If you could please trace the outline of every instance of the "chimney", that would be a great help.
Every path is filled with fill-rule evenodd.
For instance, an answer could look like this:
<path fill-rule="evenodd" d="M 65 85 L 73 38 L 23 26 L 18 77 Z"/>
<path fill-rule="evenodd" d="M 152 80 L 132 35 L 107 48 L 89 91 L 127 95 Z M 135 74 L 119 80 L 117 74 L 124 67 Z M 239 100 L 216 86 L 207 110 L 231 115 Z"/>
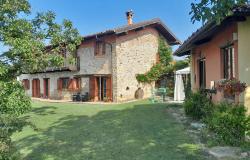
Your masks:
<path fill-rule="evenodd" d="M 133 21 L 132 17 L 133 19 L 133 14 L 134 14 L 132 10 L 126 12 L 127 20 L 128 25 L 134 24 L 133 23 Z"/>

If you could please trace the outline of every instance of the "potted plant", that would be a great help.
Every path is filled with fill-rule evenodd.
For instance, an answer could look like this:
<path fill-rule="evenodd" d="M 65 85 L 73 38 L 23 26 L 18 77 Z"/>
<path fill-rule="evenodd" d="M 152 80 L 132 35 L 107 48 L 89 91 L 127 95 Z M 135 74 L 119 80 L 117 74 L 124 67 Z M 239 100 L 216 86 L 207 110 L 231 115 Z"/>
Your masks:
<path fill-rule="evenodd" d="M 217 90 L 221 92 L 223 92 L 226 97 L 235 97 L 237 94 L 237 96 L 241 94 L 241 93 L 245 91 L 246 87 L 246 83 L 242 82 L 241 82 L 238 80 L 234 78 L 229 78 L 231 79 L 227 79 L 220 81 L 217 85 Z"/>

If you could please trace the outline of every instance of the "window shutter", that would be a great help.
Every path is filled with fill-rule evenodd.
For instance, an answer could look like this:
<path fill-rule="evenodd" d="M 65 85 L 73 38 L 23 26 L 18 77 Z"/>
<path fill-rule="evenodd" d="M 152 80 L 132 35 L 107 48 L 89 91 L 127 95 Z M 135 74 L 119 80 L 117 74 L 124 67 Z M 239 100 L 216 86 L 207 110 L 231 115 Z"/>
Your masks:
<path fill-rule="evenodd" d="M 69 81 L 67 89 L 72 90 L 74 90 L 73 85 L 73 79 L 69 79 Z"/>
<path fill-rule="evenodd" d="M 32 83 L 32 97 L 36 96 L 35 95 L 35 85 L 34 87 L 35 83 L 35 80 L 33 78 Z"/>
<path fill-rule="evenodd" d="M 81 78 L 79 77 L 75 79 L 76 83 L 76 89 L 81 89 Z"/>
<path fill-rule="evenodd" d="M 102 43 L 102 55 L 105 55 L 106 53 L 106 44 L 104 43 Z"/>
<path fill-rule="evenodd" d="M 109 77 L 107 77 L 106 84 L 106 92 L 107 96 L 111 101 L 112 99 L 112 81 L 111 76 Z"/>
<path fill-rule="evenodd" d="M 29 91 L 30 87 L 30 82 L 31 81 L 27 80 L 27 88 Z"/>
<path fill-rule="evenodd" d="M 235 78 L 236 77 L 235 72 L 235 59 L 234 48 L 231 49 L 232 58 L 232 62 L 231 67 L 232 65 L 232 72 L 231 70 L 232 74 L 232 77 Z"/>
<path fill-rule="evenodd" d="M 72 88 L 75 92 L 77 89 L 77 79 L 75 78 L 73 78 L 71 84 L 72 82 Z"/>
<path fill-rule="evenodd" d="M 95 56 L 98 55 L 99 45 L 97 41 L 94 45 L 94 54 Z"/>
<path fill-rule="evenodd" d="M 89 94 L 91 99 L 95 100 L 97 87 L 96 85 L 97 81 L 96 82 L 96 77 L 92 76 L 90 76 L 89 81 L 89 91 L 90 93 Z"/>
<path fill-rule="evenodd" d="M 37 83 L 38 87 L 37 88 L 38 92 L 37 90 L 38 96 L 38 97 L 42 96 L 39 94 L 41 93 L 40 90 L 40 79 L 37 79 Z"/>
<path fill-rule="evenodd" d="M 58 90 L 62 90 L 62 79 L 60 78 L 58 78 L 57 82 L 57 86 Z"/>
<path fill-rule="evenodd" d="M 71 91 L 77 91 L 79 89 L 81 88 L 78 88 L 77 84 L 78 85 L 77 83 L 79 82 L 77 82 L 79 78 L 73 78 L 69 80 L 68 89 Z"/>

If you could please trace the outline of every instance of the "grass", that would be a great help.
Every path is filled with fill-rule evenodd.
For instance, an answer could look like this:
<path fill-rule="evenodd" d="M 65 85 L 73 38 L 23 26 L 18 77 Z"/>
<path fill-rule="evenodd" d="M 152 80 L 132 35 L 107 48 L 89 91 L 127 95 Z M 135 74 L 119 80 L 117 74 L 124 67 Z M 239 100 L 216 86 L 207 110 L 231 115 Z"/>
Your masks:
<path fill-rule="evenodd" d="M 151 104 L 145 101 L 140 101 L 131 103 L 115 105 L 114 104 L 106 105 L 74 104 L 44 103 L 46 102 L 34 102 L 32 112 L 26 115 L 27 120 L 33 123 L 37 129 L 33 129 L 28 126 L 24 128 L 22 132 L 14 134 L 13 138 L 18 149 L 24 158 L 28 160 L 93 160 L 183 160 L 188 159 L 192 160 L 199 159 L 206 159 L 199 153 L 199 146 L 194 143 L 185 131 L 183 126 L 175 121 L 167 111 L 167 107 L 174 107 L 166 104 Z"/>

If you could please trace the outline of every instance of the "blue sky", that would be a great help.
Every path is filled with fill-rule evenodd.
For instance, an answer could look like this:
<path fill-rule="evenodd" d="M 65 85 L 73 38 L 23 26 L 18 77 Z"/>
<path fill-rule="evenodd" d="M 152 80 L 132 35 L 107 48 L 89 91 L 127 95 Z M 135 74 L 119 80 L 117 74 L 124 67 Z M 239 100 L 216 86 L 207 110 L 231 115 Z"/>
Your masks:
<path fill-rule="evenodd" d="M 191 16 L 189 15 L 190 7 L 191 2 L 196 1 L 194 0 L 130 0 L 29 0 L 31 4 L 32 8 L 32 13 L 41 12 L 50 10 L 56 13 L 58 22 L 62 22 L 63 19 L 68 19 L 72 21 L 75 27 L 79 30 L 82 35 L 84 35 L 101 31 L 108 29 L 114 28 L 118 26 L 125 25 L 126 23 L 125 11 L 131 9 L 135 12 L 134 19 L 134 23 L 158 17 L 164 22 L 181 41 L 183 41 L 194 31 L 199 27 L 200 27 L 200 23 L 192 24 L 190 20 Z"/>

